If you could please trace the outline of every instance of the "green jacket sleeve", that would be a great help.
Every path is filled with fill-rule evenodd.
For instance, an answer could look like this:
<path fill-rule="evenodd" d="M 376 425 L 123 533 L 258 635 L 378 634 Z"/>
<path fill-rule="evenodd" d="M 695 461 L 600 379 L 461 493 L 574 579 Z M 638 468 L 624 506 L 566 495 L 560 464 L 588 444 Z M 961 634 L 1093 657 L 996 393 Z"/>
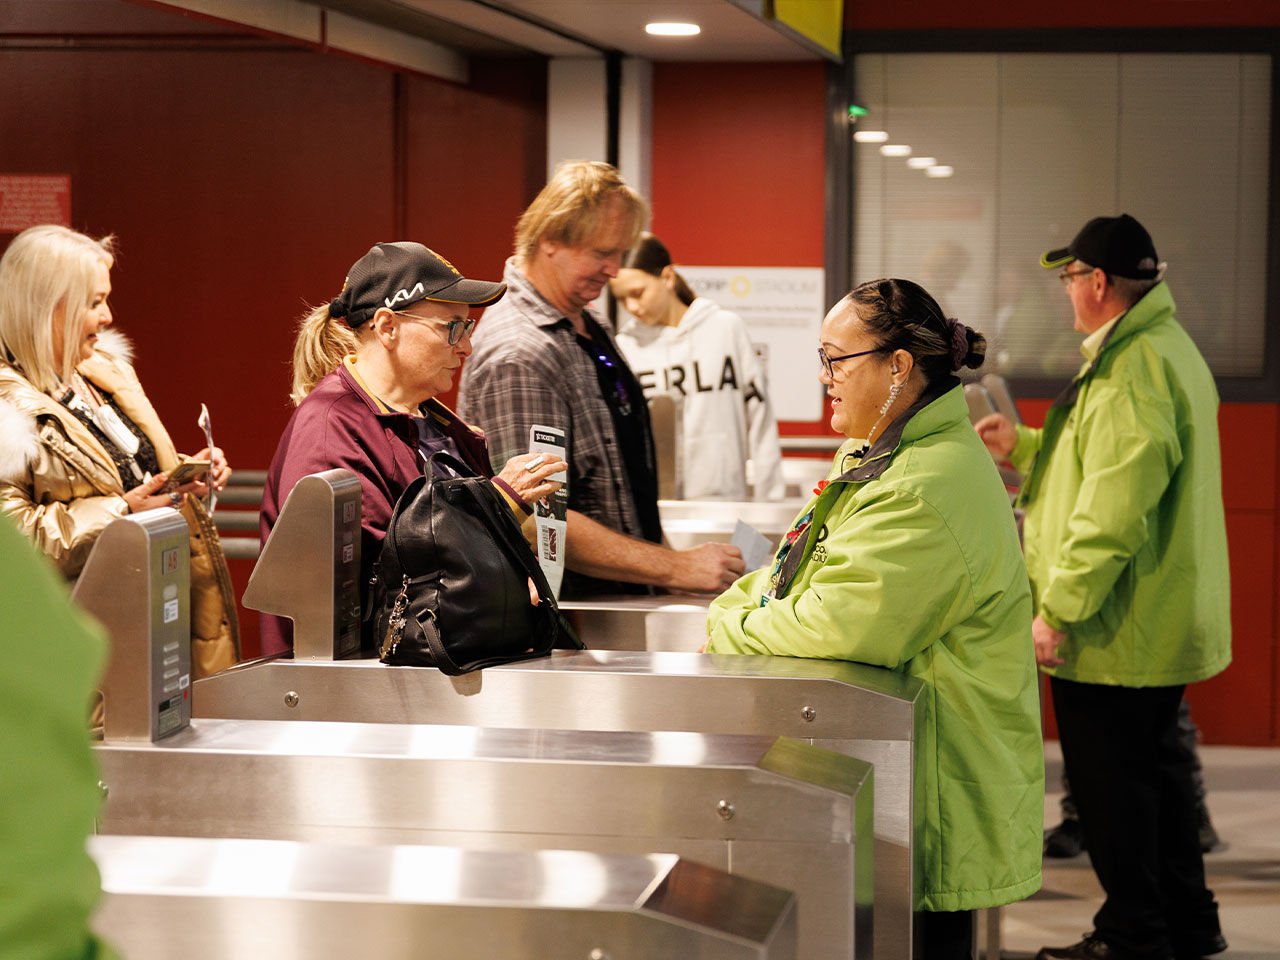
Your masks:
<path fill-rule="evenodd" d="M 1091 386 L 1087 399 L 1082 398 L 1076 448 L 1081 470 L 1081 485 L 1067 523 L 1066 537 L 1052 564 L 1039 601 L 1039 614 L 1055 629 L 1063 630 L 1098 613 L 1122 571 L 1150 536 L 1148 523 L 1182 458 L 1175 416 L 1170 400 L 1131 385 L 1123 376 L 1117 376 Z"/>
<path fill-rule="evenodd" d="M 106 650 L 99 629 L 73 610 L 64 585 L 7 520 L 0 519 L 0 577 L 9 596 L 23 600 L 0 607 L 0 653 L 6 666 L 0 673 L 0 854 L 0 960 L 78 960 L 116 956 L 89 933 L 89 917 L 99 897 L 99 875 L 85 847 L 100 800 L 97 769 L 88 740 L 88 708 Z"/>
<path fill-rule="evenodd" d="M 1040 449 L 1043 432 L 1041 428 L 1029 427 L 1023 424 L 1015 424 L 1016 439 L 1015 446 L 1009 457 L 1010 463 L 1021 472 L 1026 473 L 1035 455 Z"/>
<path fill-rule="evenodd" d="M 966 564 L 955 538 L 930 505 L 910 493 L 887 489 L 881 496 L 860 505 L 821 541 L 827 559 L 819 564 L 811 554 L 796 579 L 813 570 L 803 588 L 795 586 L 785 596 L 759 606 L 761 592 L 767 588 L 767 569 L 748 576 L 712 604 L 709 652 L 734 652 L 849 660 L 894 669 L 921 652 L 974 609 Z M 929 584 L 929 597 L 921 596 L 921 584 Z"/>

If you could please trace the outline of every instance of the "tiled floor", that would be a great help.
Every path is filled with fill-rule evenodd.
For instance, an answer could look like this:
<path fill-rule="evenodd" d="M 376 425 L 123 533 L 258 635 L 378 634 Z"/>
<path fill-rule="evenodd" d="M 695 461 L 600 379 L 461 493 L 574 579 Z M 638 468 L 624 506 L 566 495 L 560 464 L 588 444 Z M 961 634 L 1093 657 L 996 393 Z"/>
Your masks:
<path fill-rule="evenodd" d="M 1280 960 L 1280 749 L 1201 747 L 1200 754 L 1205 771 L 1211 817 L 1225 846 L 1206 856 L 1207 877 L 1219 903 L 1222 927 L 1231 949 L 1218 956 L 1224 960 Z M 1072 944 L 1093 927 L 1090 920 L 1101 902 L 1101 892 L 1085 854 L 1070 860 L 1045 859 L 1043 890 L 1027 900 L 1003 909 L 1002 955 L 1013 960 L 1033 956 L 1041 946 Z M 1046 748 L 1047 797 L 1045 806 L 1047 826 L 1058 823 L 1062 759 L 1056 741 Z"/>

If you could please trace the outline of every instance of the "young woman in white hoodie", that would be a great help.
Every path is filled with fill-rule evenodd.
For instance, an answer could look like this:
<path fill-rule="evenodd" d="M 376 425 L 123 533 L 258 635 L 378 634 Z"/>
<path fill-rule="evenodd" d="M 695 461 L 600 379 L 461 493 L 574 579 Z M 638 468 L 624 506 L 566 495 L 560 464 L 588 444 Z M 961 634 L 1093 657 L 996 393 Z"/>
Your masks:
<path fill-rule="evenodd" d="M 747 499 L 747 461 L 752 463 L 752 496 L 758 500 L 781 499 L 785 492 L 776 422 L 764 385 L 763 371 L 742 319 L 707 298 L 697 298 L 674 267 L 668 250 L 658 238 L 647 232 L 625 256 L 616 278 L 610 281 L 611 292 L 633 319 L 621 325 L 617 340 L 647 399 L 667 395 L 676 403 L 678 430 L 677 457 L 681 499 Z"/>

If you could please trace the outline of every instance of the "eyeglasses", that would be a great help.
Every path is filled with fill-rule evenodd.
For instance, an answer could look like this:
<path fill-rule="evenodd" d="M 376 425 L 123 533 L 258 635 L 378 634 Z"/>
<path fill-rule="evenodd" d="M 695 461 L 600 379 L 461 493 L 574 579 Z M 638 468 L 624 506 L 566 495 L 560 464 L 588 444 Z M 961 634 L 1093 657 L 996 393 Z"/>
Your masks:
<path fill-rule="evenodd" d="M 1064 286 L 1068 286 L 1073 278 L 1080 275 L 1091 274 L 1094 268 L 1085 268 L 1077 270 L 1065 270 L 1058 274 L 1058 278 Z"/>
<path fill-rule="evenodd" d="M 408 317 L 419 321 L 433 323 L 447 326 L 447 341 L 450 346 L 455 345 L 472 332 L 478 320 L 469 318 L 461 318 L 447 319 L 432 317 L 425 317 L 402 311 L 396 311 L 397 315 Z"/>
<path fill-rule="evenodd" d="M 882 351 L 885 348 L 879 347 L 868 350 L 835 357 L 829 357 L 824 348 L 820 346 L 817 351 L 822 368 L 825 374 L 830 378 L 834 378 L 833 364 L 845 360 L 859 357 Z"/>

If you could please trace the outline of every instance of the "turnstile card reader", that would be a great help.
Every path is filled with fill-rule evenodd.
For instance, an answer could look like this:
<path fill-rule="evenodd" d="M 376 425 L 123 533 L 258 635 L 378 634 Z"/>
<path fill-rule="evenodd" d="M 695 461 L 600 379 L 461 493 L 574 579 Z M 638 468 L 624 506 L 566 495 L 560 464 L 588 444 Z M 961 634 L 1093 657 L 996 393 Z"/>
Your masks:
<path fill-rule="evenodd" d="M 796 956 L 796 898 L 787 891 L 669 855 L 625 856 L 562 850 L 523 852 L 470 851 L 434 846 L 344 846 L 261 840 L 98 836 L 88 844 L 102 876 L 104 898 L 94 918 L 94 929 L 132 960 L 226 960 L 230 958 L 303 957 L 313 960 L 456 958 L 460 960 L 658 960 L 694 956 L 706 960 L 793 960 Z"/>
<path fill-rule="evenodd" d="M 104 707 L 104 737 L 109 740 L 152 741 L 173 735 L 187 727 L 191 716 L 190 681 L 190 576 L 189 527 L 180 513 L 167 507 L 144 511 L 111 521 L 98 538 L 72 592 L 72 599 L 104 625 L 111 636 L 111 649 L 101 687 Z"/>
<path fill-rule="evenodd" d="M 256 564 L 241 602 L 248 608 L 293 619 L 293 658 L 335 660 L 360 654 L 361 492 L 358 478 L 350 470 L 334 469 L 301 478 L 289 494 Z"/>
<path fill-rule="evenodd" d="M 108 792 L 99 821 L 101 833 L 281 839 L 329 843 L 427 843 L 496 850 L 574 849 L 613 854 L 674 853 L 723 870 L 796 892 L 798 899 L 799 957 L 818 960 L 869 956 L 873 878 L 871 766 L 859 760 L 786 738 L 707 735 L 679 732 L 648 733 L 497 729 L 457 726 L 197 720 L 187 732 L 161 744 L 107 744 L 95 750 Z"/>

